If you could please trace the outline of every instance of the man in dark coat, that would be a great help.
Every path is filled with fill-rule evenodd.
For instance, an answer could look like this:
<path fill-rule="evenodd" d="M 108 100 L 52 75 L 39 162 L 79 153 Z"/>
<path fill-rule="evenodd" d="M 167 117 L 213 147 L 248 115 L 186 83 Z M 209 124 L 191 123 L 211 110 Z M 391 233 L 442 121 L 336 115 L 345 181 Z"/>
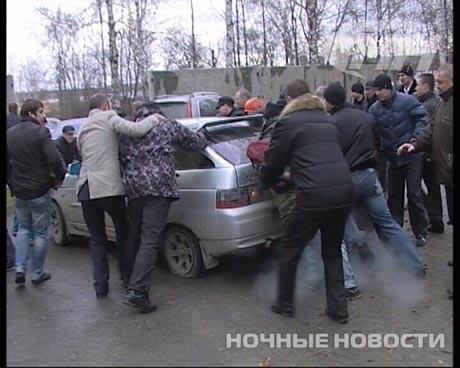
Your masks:
<path fill-rule="evenodd" d="M 218 116 L 232 117 L 237 116 L 244 116 L 244 111 L 239 109 L 240 108 L 235 108 L 233 98 L 229 96 L 223 96 L 219 98 L 216 108 L 218 111 Z"/>
<path fill-rule="evenodd" d="M 422 191 L 424 201 L 430 223 L 428 231 L 436 233 L 444 233 L 444 228 L 442 202 L 440 186 L 438 177 L 434 163 L 431 156 L 430 152 L 425 152 L 422 171 L 422 178 L 425 183 L 427 190 L 427 192 Z M 424 73 L 419 77 L 416 89 L 416 96 L 425 108 L 430 116 L 431 117 L 435 111 L 437 105 L 441 102 L 441 98 L 435 94 L 434 90 L 435 86 L 435 80 L 433 74 L 429 73 Z"/>
<path fill-rule="evenodd" d="M 367 102 L 364 93 L 364 86 L 360 83 L 356 83 L 351 86 L 352 103 L 353 107 L 363 111 L 367 111 Z"/>
<path fill-rule="evenodd" d="M 400 86 L 398 91 L 402 93 L 411 95 L 415 93 L 417 84 L 417 82 L 414 78 L 414 71 L 411 65 L 404 65 L 402 69 L 400 70 L 398 74 L 398 78 L 400 82 Z"/>
<path fill-rule="evenodd" d="M 453 218 L 453 135 L 453 68 L 452 64 L 444 64 L 439 67 L 436 74 L 436 85 L 442 99 L 432 117 L 429 125 L 417 136 L 409 143 L 405 143 L 398 148 L 397 152 L 399 155 L 410 152 L 426 151 L 430 151 L 436 168 L 439 180 L 445 186 L 446 192 L 446 198 L 449 216 L 452 222 Z M 453 291 L 448 289 L 449 294 L 453 297 Z M 450 261 L 449 266 L 454 264 Z"/>
<path fill-rule="evenodd" d="M 341 151 L 337 129 L 332 119 L 324 110 L 324 104 L 318 97 L 311 94 L 307 83 L 303 80 L 294 80 L 287 85 L 285 90 L 288 103 L 274 129 L 269 149 L 265 153 L 266 165 L 261 168 L 261 181 L 268 187 L 273 186 L 288 165 L 296 193 L 296 203 L 289 217 L 281 244 L 279 276 L 277 302 L 270 307 L 273 312 L 292 317 L 294 313 L 294 296 L 296 271 L 302 252 L 318 230 L 321 230 L 321 249 L 324 265 L 328 316 L 337 321 L 343 323 L 347 322 L 348 314 L 346 296 L 344 285 L 341 246 L 347 217 L 351 203 L 352 189 L 350 171 Z"/>
<path fill-rule="evenodd" d="M 49 130 L 44 126 L 46 119 L 43 102 L 29 98 L 23 104 L 21 110 L 22 121 L 7 131 L 7 183 L 13 194 L 14 204 L 19 223 L 19 228 L 16 238 L 16 274 L 15 283 L 19 286 L 24 286 L 28 263 L 28 257 L 30 232 L 34 231 L 33 262 L 32 284 L 39 284 L 50 279 L 51 275 L 43 271 L 48 245 L 48 231 L 51 213 L 51 198 L 50 189 L 56 188 L 61 184 L 66 172 L 64 162 L 52 142 Z"/>
<path fill-rule="evenodd" d="M 76 144 L 75 133 L 75 128 L 71 125 L 65 125 L 62 130 L 62 136 L 58 138 L 55 142 L 57 148 L 61 154 L 63 158 L 66 165 L 67 166 L 75 161 L 82 161 Z"/>
<path fill-rule="evenodd" d="M 8 105 L 9 111 L 9 113 L 7 117 L 7 130 L 9 129 L 21 121 L 21 119 L 18 114 L 18 106 L 17 104 L 13 102 Z"/>
<path fill-rule="evenodd" d="M 377 152 L 374 133 L 375 123 L 373 116 L 353 108 L 350 104 L 346 103 L 346 95 L 342 86 L 337 83 L 332 83 L 325 89 L 324 96 L 326 109 L 335 121 L 339 131 L 340 141 L 345 159 L 350 168 L 353 185 L 353 205 L 361 206 L 369 216 L 382 243 L 393 251 L 411 272 L 418 276 L 423 277 L 425 273 L 423 263 L 417 253 L 416 247 L 401 227 L 393 218 L 388 207 L 375 170 L 377 163 Z M 345 230 L 347 238 L 349 225 Z"/>

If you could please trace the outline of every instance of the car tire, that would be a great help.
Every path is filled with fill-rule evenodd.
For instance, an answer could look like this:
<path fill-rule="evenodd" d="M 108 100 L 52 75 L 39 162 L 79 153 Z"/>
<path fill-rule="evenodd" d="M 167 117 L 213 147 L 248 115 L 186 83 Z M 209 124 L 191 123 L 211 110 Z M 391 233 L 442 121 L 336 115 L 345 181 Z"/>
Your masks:
<path fill-rule="evenodd" d="M 163 240 L 163 256 L 171 272 L 179 277 L 190 278 L 198 278 L 204 275 L 204 267 L 200 244 L 198 240 L 194 234 L 188 230 L 179 226 L 172 226 L 167 228 Z"/>
<path fill-rule="evenodd" d="M 51 238 L 55 244 L 60 245 L 66 245 L 68 242 L 68 238 L 65 221 L 62 211 L 59 206 L 55 201 L 52 201 L 51 208 L 50 231 Z"/>

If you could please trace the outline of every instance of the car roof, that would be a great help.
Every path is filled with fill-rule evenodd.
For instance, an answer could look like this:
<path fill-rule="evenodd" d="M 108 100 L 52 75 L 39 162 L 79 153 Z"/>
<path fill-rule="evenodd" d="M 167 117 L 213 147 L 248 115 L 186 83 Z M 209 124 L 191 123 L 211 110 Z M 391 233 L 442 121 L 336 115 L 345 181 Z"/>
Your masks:
<path fill-rule="evenodd" d="M 203 127 L 220 125 L 231 122 L 235 122 L 244 121 L 256 118 L 262 118 L 262 114 L 253 114 L 249 115 L 234 117 L 209 117 L 187 118 L 180 118 L 176 119 L 176 121 L 194 131 L 197 131 L 203 128 Z"/>
<path fill-rule="evenodd" d="M 162 95 L 156 96 L 153 100 L 153 101 L 158 102 L 187 102 L 190 98 L 197 97 L 205 96 L 214 97 L 218 98 L 219 96 L 220 95 L 215 92 L 195 92 L 190 94 L 176 95 Z"/>

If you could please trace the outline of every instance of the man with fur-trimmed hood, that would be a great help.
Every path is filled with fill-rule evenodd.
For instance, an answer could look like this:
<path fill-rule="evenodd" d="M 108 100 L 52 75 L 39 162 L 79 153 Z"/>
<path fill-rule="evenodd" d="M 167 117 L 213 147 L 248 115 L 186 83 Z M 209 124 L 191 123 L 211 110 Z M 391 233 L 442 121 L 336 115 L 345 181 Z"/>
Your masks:
<path fill-rule="evenodd" d="M 296 203 L 289 217 L 281 246 L 278 291 L 277 302 L 270 307 L 273 312 L 291 317 L 294 315 L 294 295 L 296 270 L 304 248 L 318 230 L 321 230 L 321 249 L 325 272 L 327 303 L 326 313 L 334 320 L 345 324 L 348 317 L 346 294 L 344 287 L 341 246 L 347 217 L 351 203 L 352 191 L 351 175 L 340 146 L 338 131 L 332 119 L 324 110 L 324 104 L 318 97 L 311 94 L 307 82 L 303 80 L 294 80 L 285 87 L 288 104 L 283 111 L 273 133 L 270 146 L 265 155 L 266 164 L 261 170 L 261 180 L 267 186 L 271 186 L 283 172 L 288 165 L 296 192 Z"/>

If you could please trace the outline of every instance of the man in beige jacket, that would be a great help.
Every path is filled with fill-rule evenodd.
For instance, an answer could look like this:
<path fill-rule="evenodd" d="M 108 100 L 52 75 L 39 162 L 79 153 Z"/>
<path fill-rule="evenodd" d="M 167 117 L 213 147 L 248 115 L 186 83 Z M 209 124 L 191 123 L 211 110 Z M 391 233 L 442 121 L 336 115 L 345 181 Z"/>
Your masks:
<path fill-rule="evenodd" d="M 115 228 L 117 253 L 120 276 L 124 278 L 124 270 L 123 259 L 128 227 L 126 203 L 125 198 L 126 193 L 122 178 L 119 158 L 118 135 L 122 134 L 134 137 L 141 137 L 148 133 L 159 121 L 161 115 L 153 115 L 138 123 L 131 122 L 120 117 L 112 108 L 109 98 L 102 94 L 95 94 L 89 101 L 90 109 L 88 118 L 81 128 L 78 137 L 78 148 L 81 154 L 82 161 L 80 174 L 77 184 L 77 194 L 82 206 L 85 221 L 91 236 L 90 242 L 92 255 L 94 288 L 98 299 L 105 297 L 109 291 L 109 268 L 107 258 L 107 238 L 105 224 L 105 213 L 108 213 L 112 220 Z"/>

